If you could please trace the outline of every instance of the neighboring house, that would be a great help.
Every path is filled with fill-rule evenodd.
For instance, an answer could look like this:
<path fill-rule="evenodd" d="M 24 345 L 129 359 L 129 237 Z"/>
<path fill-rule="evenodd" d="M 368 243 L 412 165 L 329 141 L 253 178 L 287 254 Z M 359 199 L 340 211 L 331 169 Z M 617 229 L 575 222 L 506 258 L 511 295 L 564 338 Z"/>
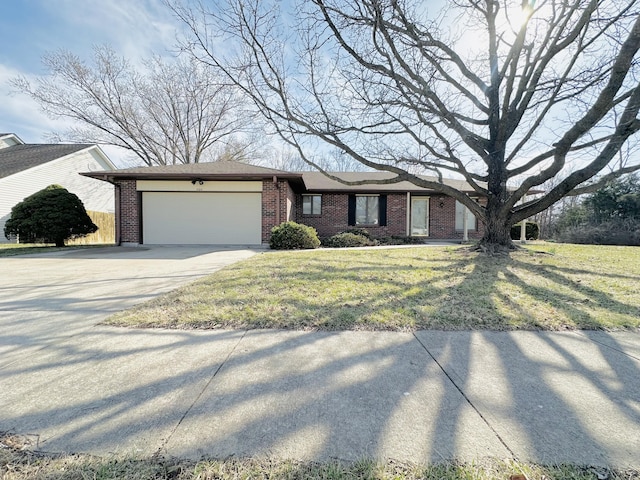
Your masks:
<path fill-rule="evenodd" d="M 357 226 L 365 228 L 375 237 L 412 236 L 428 239 L 462 239 L 465 211 L 469 238 L 480 238 L 483 225 L 453 198 L 406 182 L 377 185 L 349 186 L 330 179 L 319 172 L 289 172 L 234 162 L 221 162 L 135 168 L 106 172 L 88 172 L 83 175 L 115 184 L 116 240 L 119 244 L 218 244 L 257 245 L 269 242 L 271 229 L 282 222 L 291 220 L 315 227 L 321 239 Z M 386 172 L 351 172 L 336 174 L 345 180 L 371 180 L 389 178 L 393 175 Z M 472 190 L 464 181 L 444 180 L 449 184 L 472 194 Z"/>
<path fill-rule="evenodd" d="M 7 242 L 4 233 L 4 225 L 10 217 L 11 209 L 25 198 L 52 184 L 59 184 L 78 196 L 83 202 L 86 209 L 101 212 L 114 212 L 114 200 L 113 187 L 97 180 L 79 175 L 79 172 L 116 170 L 114 166 L 98 145 L 82 144 L 26 144 L 14 134 L 0 134 L 0 242 Z"/>

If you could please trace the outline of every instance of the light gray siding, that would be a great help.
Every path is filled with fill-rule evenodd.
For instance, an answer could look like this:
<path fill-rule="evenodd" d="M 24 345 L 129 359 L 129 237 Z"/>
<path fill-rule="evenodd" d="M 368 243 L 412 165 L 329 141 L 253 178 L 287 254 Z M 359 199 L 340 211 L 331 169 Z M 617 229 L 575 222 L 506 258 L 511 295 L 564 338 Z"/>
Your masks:
<path fill-rule="evenodd" d="M 112 170 L 112 168 L 103 158 L 95 146 L 81 151 L 0 179 L 0 242 L 8 242 L 4 236 L 4 224 L 10 216 L 11 208 L 28 196 L 52 184 L 59 184 L 78 196 L 83 202 L 86 209 L 103 212 L 114 212 L 114 187 L 108 183 L 79 175 L 80 172 Z"/>

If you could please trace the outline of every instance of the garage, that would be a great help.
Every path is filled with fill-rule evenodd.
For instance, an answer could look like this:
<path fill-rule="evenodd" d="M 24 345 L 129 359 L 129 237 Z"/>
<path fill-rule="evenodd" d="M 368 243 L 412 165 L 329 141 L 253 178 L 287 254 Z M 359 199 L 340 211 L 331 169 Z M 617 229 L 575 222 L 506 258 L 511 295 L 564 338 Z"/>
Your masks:
<path fill-rule="evenodd" d="M 295 218 L 295 205 L 296 195 L 304 190 L 303 175 L 234 161 L 216 161 L 203 163 L 137 167 L 107 172 L 87 172 L 82 175 L 111 183 L 115 189 L 115 202 L 116 222 L 115 240 L 118 245 L 227 245 L 260 246 L 269 243 L 271 229 L 281 223 Z"/>
<path fill-rule="evenodd" d="M 260 192 L 187 192 L 146 191 L 142 193 L 142 244 L 212 244 L 261 245 L 261 210 L 262 200 Z"/>

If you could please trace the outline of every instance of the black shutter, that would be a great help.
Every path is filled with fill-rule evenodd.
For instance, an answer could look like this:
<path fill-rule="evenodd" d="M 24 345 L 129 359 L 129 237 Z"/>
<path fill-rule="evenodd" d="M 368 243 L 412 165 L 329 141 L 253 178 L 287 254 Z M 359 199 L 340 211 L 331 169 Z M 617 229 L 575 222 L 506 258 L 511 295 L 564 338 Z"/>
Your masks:
<path fill-rule="evenodd" d="M 385 195 L 380 195 L 379 200 L 379 225 L 382 226 L 386 226 L 387 224 L 387 196 Z"/>
<path fill-rule="evenodd" d="M 349 195 L 348 198 L 348 225 L 351 226 L 355 226 L 356 222 L 356 196 L 354 195 Z"/>

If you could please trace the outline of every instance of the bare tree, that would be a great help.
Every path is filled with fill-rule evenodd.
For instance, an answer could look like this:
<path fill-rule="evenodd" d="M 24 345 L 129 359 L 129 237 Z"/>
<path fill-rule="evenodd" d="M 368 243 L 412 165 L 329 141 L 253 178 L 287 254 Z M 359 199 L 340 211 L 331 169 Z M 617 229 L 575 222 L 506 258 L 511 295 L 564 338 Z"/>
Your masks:
<path fill-rule="evenodd" d="M 640 9 L 638 0 L 460 0 L 445 2 L 445 10 L 432 13 L 430 3 L 414 0 L 302 0 L 293 12 L 279 11 L 282 2 L 262 0 L 231 0 L 198 4 L 195 8 L 173 3 L 173 10 L 189 29 L 187 47 L 198 60 L 227 74 L 252 100 L 282 139 L 297 150 L 304 160 L 317 167 L 322 145 L 335 148 L 370 168 L 394 172 L 394 181 L 406 180 L 457 198 L 486 224 L 481 245 L 491 251 L 514 247 L 508 234 L 511 225 L 542 211 L 565 196 L 595 188 L 595 184 L 640 168 L 637 156 L 607 171 L 616 154 L 639 130 L 640 92 L 638 58 L 640 43 Z M 441 180 L 427 181 L 414 172 L 434 172 L 437 179 L 449 175 L 463 176 L 478 196 L 487 197 L 487 205 L 479 205 L 469 195 L 442 184 Z M 523 195 L 553 178 L 560 180 L 542 196 L 522 202 Z"/>
<path fill-rule="evenodd" d="M 24 77 L 13 79 L 13 85 L 36 100 L 45 112 L 54 117 L 64 117 L 75 121 L 79 126 L 54 135 L 61 140 L 115 145 L 127 149 L 148 165 L 186 164 L 214 160 L 225 148 L 225 143 L 247 127 L 251 118 L 245 109 L 246 104 L 236 88 L 225 77 L 191 59 L 187 61 L 179 59 L 171 62 L 156 57 L 146 62 L 142 73 L 109 47 L 104 46 L 94 49 L 93 65 L 89 65 L 67 50 L 46 55 L 42 60 L 49 73 L 33 85 Z"/>

